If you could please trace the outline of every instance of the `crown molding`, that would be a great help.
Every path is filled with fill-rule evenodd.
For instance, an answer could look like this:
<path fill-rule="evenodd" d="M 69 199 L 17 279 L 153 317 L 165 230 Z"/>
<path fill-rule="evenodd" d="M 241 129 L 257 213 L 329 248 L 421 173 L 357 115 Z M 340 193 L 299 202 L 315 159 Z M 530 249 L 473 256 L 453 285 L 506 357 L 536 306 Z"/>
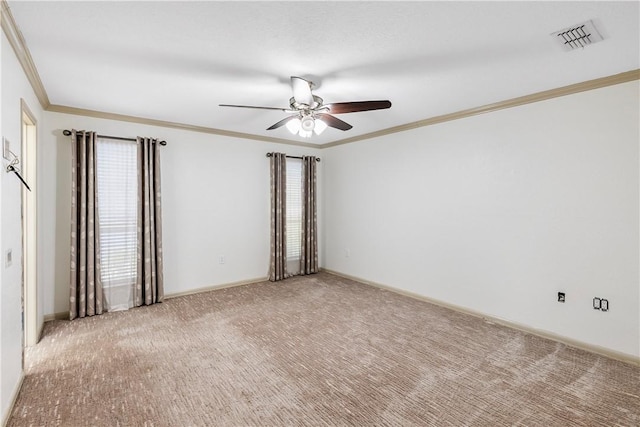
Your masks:
<path fill-rule="evenodd" d="M 24 39 L 11 13 L 10 8 L 6 0 L 0 0 L 1 9 L 0 10 L 1 26 L 15 54 L 24 71 L 26 76 L 32 87 L 43 109 L 47 109 L 50 105 L 50 102 L 35 65 Z"/>
<path fill-rule="evenodd" d="M 629 71 L 536 93 L 478 107 L 438 116 L 344 139 L 324 144 L 316 144 L 299 142 L 281 138 L 277 138 L 193 125 L 98 111 L 52 104 L 45 110 L 55 112 L 130 122 L 231 137 L 319 149 L 323 149 L 401 132 L 437 124 L 524 105 L 546 100 L 633 81 L 640 80 L 640 69 Z"/>
<path fill-rule="evenodd" d="M 369 139 L 450 121 L 461 119 L 477 115 L 528 104 L 605 87 L 633 81 L 640 79 L 640 69 L 636 69 L 618 74 L 591 80 L 545 91 L 540 92 L 461 111 L 425 119 L 373 132 L 320 145 L 319 148 L 323 149 L 350 143 Z"/>
<path fill-rule="evenodd" d="M 267 142 L 297 146 L 311 148 L 319 148 L 318 144 L 305 143 L 284 139 L 224 130 L 207 127 L 167 121 L 113 113 L 104 112 L 61 105 L 52 104 L 45 110 L 54 112 L 91 117 L 156 126 L 160 127 L 171 128 L 209 134 Z"/>

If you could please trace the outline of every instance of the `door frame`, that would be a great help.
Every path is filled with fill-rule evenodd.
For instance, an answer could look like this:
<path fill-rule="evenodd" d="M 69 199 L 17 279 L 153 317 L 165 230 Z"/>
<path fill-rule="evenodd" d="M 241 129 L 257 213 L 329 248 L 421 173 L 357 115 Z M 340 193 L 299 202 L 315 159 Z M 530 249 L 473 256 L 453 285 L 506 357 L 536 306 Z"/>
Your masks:
<path fill-rule="evenodd" d="M 21 99 L 21 165 L 22 173 L 26 181 L 30 185 L 31 191 L 28 191 L 23 185 L 22 190 L 21 216 L 22 220 L 22 267 L 23 301 L 24 343 L 25 347 L 33 346 L 39 341 L 38 314 L 37 263 L 37 199 L 36 195 L 37 189 L 36 181 L 37 161 L 37 121 L 24 99 Z"/>

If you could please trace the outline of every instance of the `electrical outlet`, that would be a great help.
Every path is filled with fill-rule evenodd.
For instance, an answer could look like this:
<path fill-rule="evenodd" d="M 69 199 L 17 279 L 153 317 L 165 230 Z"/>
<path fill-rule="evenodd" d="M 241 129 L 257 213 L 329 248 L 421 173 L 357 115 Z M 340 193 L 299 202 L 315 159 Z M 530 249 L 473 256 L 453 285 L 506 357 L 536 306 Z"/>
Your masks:
<path fill-rule="evenodd" d="M 609 304 L 607 299 L 601 299 L 600 310 L 603 311 L 608 311 L 609 309 Z"/>
<path fill-rule="evenodd" d="M 558 292 L 557 297 L 557 301 L 563 303 L 565 302 L 565 293 L 563 292 Z"/>
<path fill-rule="evenodd" d="M 593 308 L 597 310 L 600 310 L 601 308 L 601 299 L 597 297 L 594 297 L 593 300 Z"/>
<path fill-rule="evenodd" d="M 225 257 L 221 255 L 220 257 L 219 255 L 219 264 L 224 264 L 225 262 Z"/>
<path fill-rule="evenodd" d="M 7 268 L 11 266 L 12 264 L 12 249 L 8 249 L 6 252 L 5 257 L 5 268 Z"/>

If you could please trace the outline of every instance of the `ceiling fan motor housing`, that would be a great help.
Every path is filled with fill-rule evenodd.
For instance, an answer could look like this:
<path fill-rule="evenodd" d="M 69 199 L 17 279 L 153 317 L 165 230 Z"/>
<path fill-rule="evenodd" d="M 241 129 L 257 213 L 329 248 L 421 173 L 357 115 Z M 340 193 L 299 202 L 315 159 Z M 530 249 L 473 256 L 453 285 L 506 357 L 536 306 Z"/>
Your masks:
<path fill-rule="evenodd" d="M 323 105 L 323 99 L 320 97 L 312 94 L 313 102 L 309 105 L 301 103 L 298 103 L 294 97 L 291 97 L 289 101 L 292 110 L 301 110 L 299 111 L 308 110 L 315 110 L 320 109 Z"/>

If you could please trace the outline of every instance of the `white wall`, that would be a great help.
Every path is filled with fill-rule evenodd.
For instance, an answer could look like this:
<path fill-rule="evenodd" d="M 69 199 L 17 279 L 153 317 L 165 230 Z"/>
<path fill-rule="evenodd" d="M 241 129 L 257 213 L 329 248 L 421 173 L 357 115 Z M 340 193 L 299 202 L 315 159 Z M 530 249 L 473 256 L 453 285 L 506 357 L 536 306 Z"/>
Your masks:
<path fill-rule="evenodd" d="M 46 112 L 44 144 L 48 146 L 47 159 L 39 172 L 42 179 L 47 182 L 46 199 L 42 201 L 50 215 L 46 220 L 46 248 L 44 277 L 48 280 L 45 286 L 45 313 L 50 314 L 68 311 L 70 215 L 70 167 L 71 145 L 70 138 L 62 135 L 64 129 L 96 130 L 101 134 L 132 137 L 137 135 L 156 137 L 169 142 L 161 151 L 165 294 L 178 293 L 215 285 L 219 285 L 267 277 L 269 257 L 269 161 L 265 153 L 272 151 L 286 152 L 291 155 L 316 155 L 321 152 L 316 149 L 246 140 L 158 127 L 58 113 Z M 318 181 L 322 175 L 322 162 L 318 168 Z M 218 264 L 219 256 L 225 256 L 225 264 Z"/>
<path fill-rule="evenodd" d="M 1 202 L 0 217 L 1 226 L 0 231 L 1 248 L 0 257 L 0 286 L 1 290 L 0 303 L 0 416 L 5 419 L 12 399 L 17 392 L 22 370 L 22 355 L 23 335 L 21 318 L 22 312 L 22 267 L 21 263 L 22 243 L 21 206 L 21 184 L 16 176 L 4 172 L 8 161 L 1 159 L 2 171 L 0 171 L 0 197 Z M 21 158 L 21 98 L 25 101 L 38 122 L 37 132 L 40 131 L 42 109 L 5 35 L 2 32 L 1 59 L 1 83 L 2 87 L 1 134 L 11 142 L 11 151 Z M 12 265 L 5 268 L 5 254 L 8 249 L 12 250 L 13 258 Z M 38 325 L 42 325 L 43 305 L 38 300 Z M 37 190 L 39 182 L 30 184 Z"/>
<path fill-rule="evenodd" d="M 401 289 L 534 328 L 636 357 L 640 356 L 639 227 L 639 83 L 635 81 L 619 85 L 323 150 L 325 205 L 325 268 Z M 592 310 L 592 297 L 608 298 L 610 312 Z M 556 302 L 557 291 L 566 291 L 567 303 Z"/>

